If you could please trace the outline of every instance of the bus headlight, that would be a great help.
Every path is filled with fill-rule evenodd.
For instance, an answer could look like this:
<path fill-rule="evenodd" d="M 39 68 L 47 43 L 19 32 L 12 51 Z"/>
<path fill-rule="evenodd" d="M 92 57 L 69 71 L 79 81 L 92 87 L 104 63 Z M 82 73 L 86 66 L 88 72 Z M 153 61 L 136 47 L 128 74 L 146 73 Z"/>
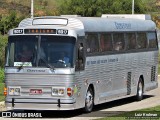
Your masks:
<path fill-rule="evenodd" d="M 64 94 L 65 88 L 52 87 L 52 95 L 55 96 L 63 96 Z"/>
<path fill-rule="evenodd" d="M 15 95 L 19 96 L 20 94 L 20 87 L 9 87 L 9 95 Z"/>

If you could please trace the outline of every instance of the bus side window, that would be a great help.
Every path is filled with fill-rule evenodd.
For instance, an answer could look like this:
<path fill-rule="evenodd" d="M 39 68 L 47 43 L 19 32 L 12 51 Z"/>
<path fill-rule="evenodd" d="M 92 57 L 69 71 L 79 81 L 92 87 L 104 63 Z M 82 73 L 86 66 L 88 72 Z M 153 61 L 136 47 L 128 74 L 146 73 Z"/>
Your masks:
<path fill-rule="evenodd" d="M 115 51 L 119 51 L 124 50 L 125 44 L 124 38 L 124 34 L 122 33 L 117 33 L 113 34 L 114 48 Z"/>
<path fill-rule="evenodd" d="M 149 48 L 157 48 L 157 46 L 156 33 L 155 32 L 151 32 L 147 34 L 147 36 L 149 43 Z"/>
<path fill-rule="evenodd" d="M 77 53 L 78 51 L 77 55 L 76 66 L 76 70 L 84 70 L 84 48 L 83 43 L 79 43 Z"/>
<path fill-rule="evenodd" d="M 146 33 L 138 33 L 137 36 L 137 43 L 138 49 L 143 49 L 147 47 L 147 40 Z"/>
<path fill-rule="evenodd" d="M 90 53 L 99 52 L 99 47 L 98 34 L 88 34 L 87 37 L 87 53 Z"/>
<path fill-rule="evenodd" d="M 127 49 L 130 50 L 136 49 L 136 34 L 134 33 L 127 33 L 126 35 L 127 43 L 128 41 Z"/>
<path fill-rule="evenodd" d="M 108 51 L 112 51 L 112 39 L 111 34 L 101 34 L 100 37 L 100 43 L 101 51 L 103 52 Z"/>

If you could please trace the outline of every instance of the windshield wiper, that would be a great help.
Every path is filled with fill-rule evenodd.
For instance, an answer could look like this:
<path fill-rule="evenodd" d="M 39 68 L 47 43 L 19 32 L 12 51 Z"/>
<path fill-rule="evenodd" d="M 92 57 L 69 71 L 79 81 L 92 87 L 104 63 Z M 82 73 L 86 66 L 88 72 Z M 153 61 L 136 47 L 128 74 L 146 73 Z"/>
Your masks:
<path fill-rule="evenodd" d="M 17 67 L 18 71 L 19 72 L 23 67 L 25 63 L 24 61 L 22 65 Z"/>
<path fill-rule="evenodd" d="M 42 60 L 46 65 L 46 66 L 50 68 L 54 71 L 55 70 L 54 66 L 48 63 L 44 58 L 40 58 L 39 60 Z"/>

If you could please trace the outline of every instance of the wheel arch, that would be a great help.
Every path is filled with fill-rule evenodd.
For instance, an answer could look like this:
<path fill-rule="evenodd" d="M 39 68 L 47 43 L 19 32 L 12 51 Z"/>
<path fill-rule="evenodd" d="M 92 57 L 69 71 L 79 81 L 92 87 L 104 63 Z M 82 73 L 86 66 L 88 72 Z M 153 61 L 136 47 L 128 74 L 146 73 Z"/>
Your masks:
<path fill-rule="evenodd" d="M 88 88 L 90 87 L 93 91 L 93 97 L 95 97 L 95 92 L 94 85 L 92 84 L 90 84 Z"/>

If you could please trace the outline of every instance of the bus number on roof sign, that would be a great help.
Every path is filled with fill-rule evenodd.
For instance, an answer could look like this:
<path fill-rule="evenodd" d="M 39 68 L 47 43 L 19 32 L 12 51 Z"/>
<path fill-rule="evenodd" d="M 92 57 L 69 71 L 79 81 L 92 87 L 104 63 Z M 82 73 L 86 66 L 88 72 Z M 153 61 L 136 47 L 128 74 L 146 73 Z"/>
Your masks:
<path fill-rule="evenodd" d="M 14 29 L 13 32 L 13 34 L 23 34 L 23 29 Z"/>
<path fill-rule="evenodd" d="M 57 34 L 63 34 L 67 35 L 68 34 L 68 30 L 58 29 L 57 32 Z"/>

